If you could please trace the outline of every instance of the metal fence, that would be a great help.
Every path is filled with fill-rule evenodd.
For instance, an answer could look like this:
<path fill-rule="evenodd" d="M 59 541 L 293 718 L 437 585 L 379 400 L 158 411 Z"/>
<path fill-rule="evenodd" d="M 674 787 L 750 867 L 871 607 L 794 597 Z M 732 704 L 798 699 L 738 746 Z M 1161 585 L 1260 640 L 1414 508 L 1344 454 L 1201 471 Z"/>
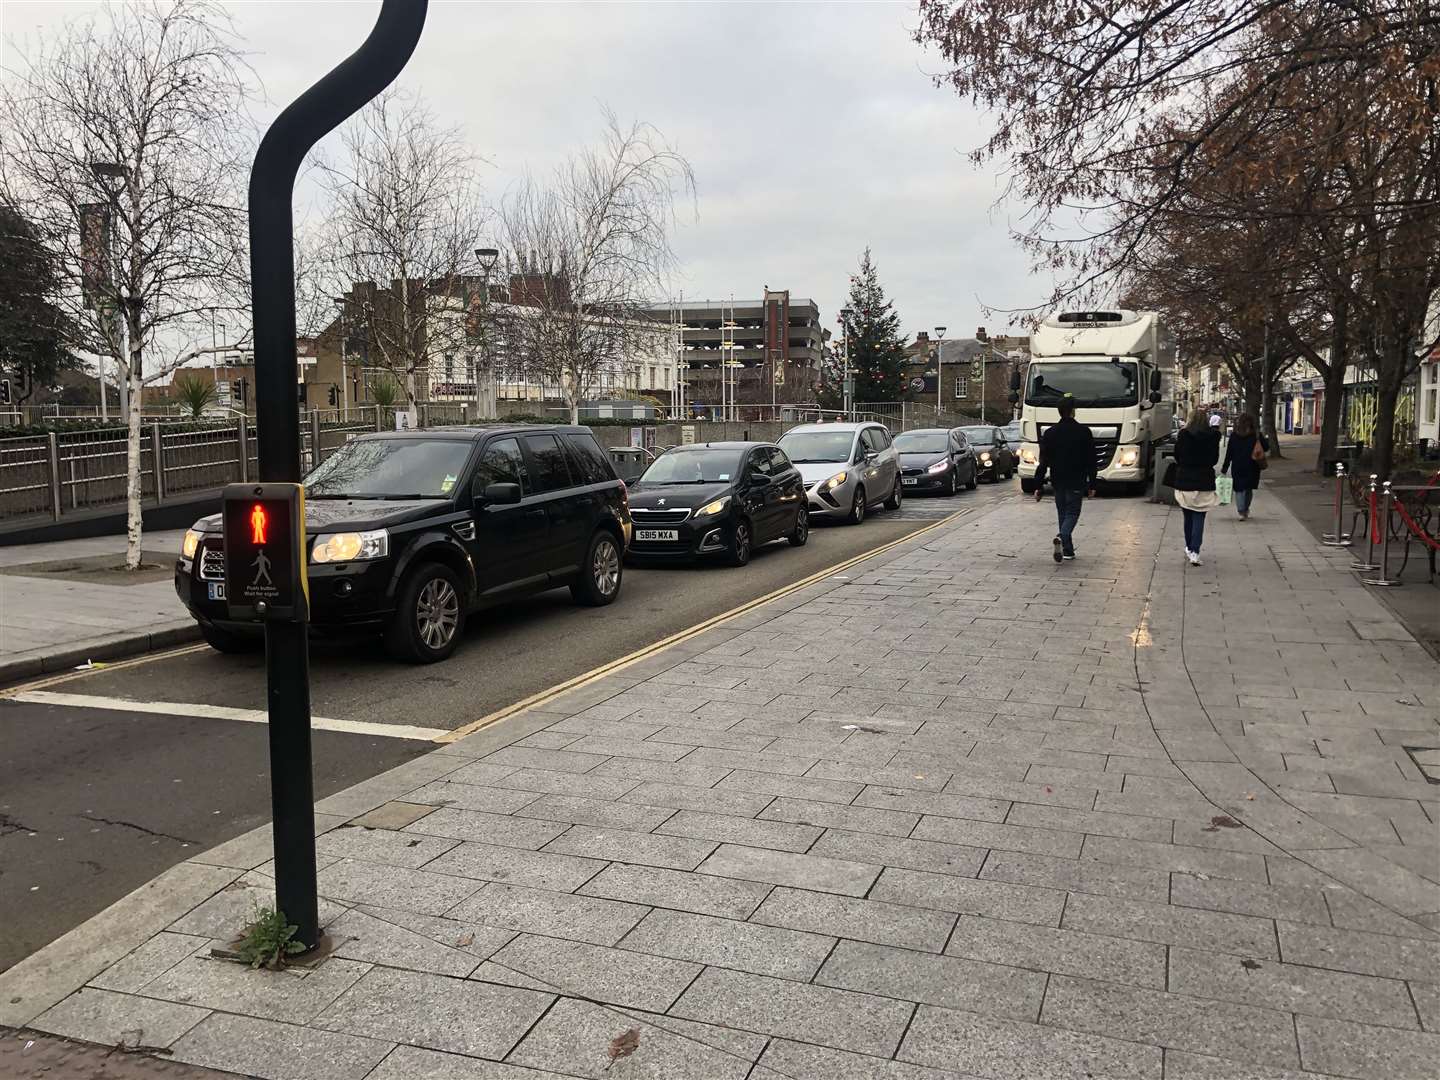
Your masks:
<path fill-rule="evenodd" d="M 54 520 L 88 511 L 124 507 L 127 501 L 128 447 L 125 427 L 99 425 L 0 440 L 0 522 L 45 518 Z M 152 506 L 180 497 L 215 491 L 229 483 L 246 480 L 259 474 L 254 421 L 242 416 L 232 420 L 212 421 L 145 420 L 140 431 L 139 470 L 142 504 Z M 370 406 L 345 410 L 316 410 L 301 416 L 301 465 L 308 472 L 356 434 L 394 428 L 394 410 Z M 467 408 L 424 404 L 417 409 L 420 427 L 439 426 L 467 422 Z"/>

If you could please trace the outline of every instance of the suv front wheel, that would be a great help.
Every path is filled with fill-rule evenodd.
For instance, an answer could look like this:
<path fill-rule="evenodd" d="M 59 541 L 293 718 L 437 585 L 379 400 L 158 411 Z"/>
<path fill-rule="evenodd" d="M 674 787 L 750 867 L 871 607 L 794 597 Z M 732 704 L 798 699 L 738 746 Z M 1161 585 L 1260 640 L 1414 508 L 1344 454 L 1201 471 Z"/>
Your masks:
<path fill-rule="evenodd" d="M 465 620 L 463 588 L 457 575 L 450 568 L 438 563 L 427 563 L 418 567 L 406 577 L 399 592 L 396 611 L 385 633 L 385 647 L 397 658 L 419 663 L 432 663 L 445 659 L 453 653 L 463 631 Z"/>
<path fill-rule="evenodd" d="M 587 606 L 602 606 L 610 604 L 619 596 L 623 572 L 621 553 L 615 537 L 608 531 L 600 530 L 592 538 L 581 571 L 570 587 L 574 601 Z"/>

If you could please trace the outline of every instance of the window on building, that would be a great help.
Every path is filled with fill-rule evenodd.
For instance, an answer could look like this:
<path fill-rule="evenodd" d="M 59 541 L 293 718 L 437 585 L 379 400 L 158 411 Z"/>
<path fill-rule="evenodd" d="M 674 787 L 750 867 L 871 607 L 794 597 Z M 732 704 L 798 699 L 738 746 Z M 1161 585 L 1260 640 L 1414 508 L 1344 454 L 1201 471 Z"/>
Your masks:
<path fill-rule="evenodd" d="M 649 374 L 649 380 L 646 387 L 652 388 L 657 386 L 657 370 L 656 366 L 652 365 L 648 368 Z"/>
<path fill-rule="evenodd" d="M 969 380 L 967 375 L 957 375 L 954 379 L 954 398 L 967 398 L 969 395 Z"/>
<path fill-rule="evenodd" d="M 455 366 L 453 354 L 447 354 L 444 358 L 444 377 L 447 382 L 453 382 L 455 377 Z"/>

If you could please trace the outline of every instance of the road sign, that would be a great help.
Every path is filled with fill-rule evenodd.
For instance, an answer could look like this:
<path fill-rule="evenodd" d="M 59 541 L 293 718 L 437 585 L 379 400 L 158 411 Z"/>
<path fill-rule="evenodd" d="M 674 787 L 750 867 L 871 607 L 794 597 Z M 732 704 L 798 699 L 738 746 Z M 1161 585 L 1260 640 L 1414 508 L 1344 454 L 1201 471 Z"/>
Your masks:
<path fill-rule="evenodd" d="M 681 425 L 680 432 L 680 440 L 682 445 L 690 445 L 696 443 L 696 427 L 692 424 Z"/>
<path fill-rule="evenodd" d="M 226 594 L 230 618 L 303 622 L 308 621 L 308 585 L 303 486 L 289 483 L 228 484 L 223 493 L 223 516 Z"/>

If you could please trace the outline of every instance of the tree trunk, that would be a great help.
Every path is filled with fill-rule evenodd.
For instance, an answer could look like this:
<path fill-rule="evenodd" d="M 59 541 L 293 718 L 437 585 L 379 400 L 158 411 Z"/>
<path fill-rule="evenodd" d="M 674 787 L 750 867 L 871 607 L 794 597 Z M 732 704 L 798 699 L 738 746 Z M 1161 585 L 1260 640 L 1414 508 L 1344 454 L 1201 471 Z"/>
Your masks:
<path fill-rule="evenodd" d="M 141 462 L 141 382 L 136 355 L 132 353 L 130 369 L 128 373 L 126 474 L 127 520 L 126 569 L 132 571 L 140 569 L 142 558 L 142 485 Z"/>
<path fill-rule="evenodd" d="M 1244 411 L 1255 416 L 1258 424 L 1263 423 L 1262 406 L 1262 385 L 1264 381 L 1257 365 L 1250 364 L 1246 366 L 1241 386 L 1243 398 L 1242 405 Z"/>
<path fill-rule="evenodd" d="M 1394 413 L 1399 394 L 1399 386 L 1384 379 L 1377 384 L 1377 405 L 1373 438 L 1372 469 L 1383 480 L 1391 477 L 1394 457 Z"/>
<path fill-rule="evenodd" d="M 1320 445 L 1315 471 L 1322 472 L 1326 459 L 1334 456 L 1340 433 L 1339 428 L 1343 402 L 1344 378 L 1348 360 L 1348 299 L 1342 294 L 1336 297 L 1332 312 L 1332 332 L 1327 367 L 1322 371 L 1324 382 L 1324 406 L 1322 420 Z"/>
<path fill-rule="evenodd" d="M 1266 360 L 1262 374 L 1261 406 L 1258 429 L 1263 432 L 1270 444 L 1272 457 L 1282 458 L 1275 419 L 1275 385 L 1277 380 L 1274 373 L 1274 360 Z"/>

